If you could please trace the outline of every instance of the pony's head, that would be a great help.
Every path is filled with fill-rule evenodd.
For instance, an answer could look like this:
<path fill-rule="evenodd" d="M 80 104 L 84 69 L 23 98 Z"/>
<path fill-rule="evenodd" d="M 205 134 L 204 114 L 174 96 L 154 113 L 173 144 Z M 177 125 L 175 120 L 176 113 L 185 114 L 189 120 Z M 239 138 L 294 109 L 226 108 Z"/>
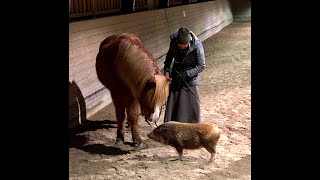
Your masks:
<path fill-rule="evenodd" d="M 160 114 L 160 110 L 165 103 L 169 94 L 169 85 L 171 78 L 167 78 L 167 77 L 161 74 L 156 74 L 155 76 L 151 78 L 147 81 L 144 89 L 140 97 L 140 101 L 141 113 L 144 117 L 147 122 L 151 121 L 155 121 L 159 118 Z"/>

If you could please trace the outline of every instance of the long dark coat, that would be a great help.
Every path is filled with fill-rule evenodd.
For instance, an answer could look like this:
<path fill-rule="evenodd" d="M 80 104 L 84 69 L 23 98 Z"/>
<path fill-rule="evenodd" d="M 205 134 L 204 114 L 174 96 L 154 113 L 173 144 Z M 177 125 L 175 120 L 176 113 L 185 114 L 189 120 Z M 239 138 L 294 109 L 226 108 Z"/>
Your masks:
<path fill-rule="evenodd" d="M 191 34 L 192 40 L 190 41 L 190 45 L 188 49 L 184 51 L 179 49 L 176 41 L 178 32 L 169 37 L 171 38 L 170 47 L 167 54 L 166 59 L 164 63 L 164 69 L 166 72 L 170 72 L 170 77 L 172 78 L 169 95 L 166 108 L 165 117 L 164 122 L 173 121 L 184 122 L 197 123 L 201 122 L 200 109 L 200 99 L 198 90 L 199 78 L 199 73 L 205 69 L 205 59 L 203 46 L 199 39 L 192 33 Z M 186 77 L 185 82 L 180 78 L 183 73 Z M 174 59 L 173 65 L 171 69 L 172 60 Z"/>

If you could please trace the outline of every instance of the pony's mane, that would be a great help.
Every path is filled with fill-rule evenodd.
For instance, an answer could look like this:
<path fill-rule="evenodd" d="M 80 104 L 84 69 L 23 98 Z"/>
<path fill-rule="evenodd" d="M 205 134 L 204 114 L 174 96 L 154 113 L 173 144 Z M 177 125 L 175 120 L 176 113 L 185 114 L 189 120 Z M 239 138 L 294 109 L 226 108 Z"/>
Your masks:
<path fill-rule="evenodd" d="M 116 58 L 115 65 L 120 76 L 130 88 L 133 95 L 137 98 L 139 98 L 144 89 L 146 84 L 149 79 L 155 78 L 156 82 L 160 80 L 154 76 L 157 74 L 160 74 L 160 72 L 153 57 L 149 51 L 144 47 L 139 39 L 135 36 L 131 34 L 125 34 L 119 35 L 119 45 L 118 52 Z"/>
<path fill-rule="evenodd" d="M 157 105 L 159 106 L 163 105 L 163 104 L 166 100 L 168 96 L 169 92 L 169 87 L 167 83 L 169 83 L 166 77 L 162 75 L 158 74 L 155 75 L 155 80 L 156 84 L 155 89 L 152 90 L 147 93 L 147 101 L 153 105 Z"/>

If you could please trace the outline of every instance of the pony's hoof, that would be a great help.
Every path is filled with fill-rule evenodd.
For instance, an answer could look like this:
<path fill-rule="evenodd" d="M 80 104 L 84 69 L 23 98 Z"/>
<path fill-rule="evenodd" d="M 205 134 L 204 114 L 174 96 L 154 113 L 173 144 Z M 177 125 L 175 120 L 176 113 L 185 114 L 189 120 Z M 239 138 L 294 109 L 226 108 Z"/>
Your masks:
<path fill-rule="evenodd" d="M 142 142 L 141 138 L 139 136 L 135 135 L 133 135 L 132 140 L 132 146 L 134 147 L 138 147 Z"/>
<path fill-rule="evenodd" d="M 144 143 L 140 142 L 140 143 L 134 146 L 136 147 L 132 150 L 139 150 L 149 147 Z"/>
<path fill-rule="evenodd" d="M 116 147 L 120 147 L 124 145 L 124 142 L 121 140 L 116 140 L 115 144 L 113 145 Z"/>

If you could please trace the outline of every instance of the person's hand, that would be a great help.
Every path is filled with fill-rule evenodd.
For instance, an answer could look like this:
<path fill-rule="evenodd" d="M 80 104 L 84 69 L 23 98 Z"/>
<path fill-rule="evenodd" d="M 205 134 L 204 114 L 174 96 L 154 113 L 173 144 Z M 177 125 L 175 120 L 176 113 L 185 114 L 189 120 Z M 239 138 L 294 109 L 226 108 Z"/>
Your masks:
<path fill-rule="evenodd" d="M 170 73 L 165 71 L 164 73 L 167 78 L 170 78 Z"/>
<path fill-rule="evenodd" d="M 170 78 L 170 69 L 169 68 L 165 68 L 164 66 L 163 71 L 164 75 L 168 78 Z"/>
<path fill-rule="evenodd" d="M 180 71 L 179 74 L 180 78 L 184 81 L 187 81 L 188 80 L 188 76 L 186 71 Z"/>

